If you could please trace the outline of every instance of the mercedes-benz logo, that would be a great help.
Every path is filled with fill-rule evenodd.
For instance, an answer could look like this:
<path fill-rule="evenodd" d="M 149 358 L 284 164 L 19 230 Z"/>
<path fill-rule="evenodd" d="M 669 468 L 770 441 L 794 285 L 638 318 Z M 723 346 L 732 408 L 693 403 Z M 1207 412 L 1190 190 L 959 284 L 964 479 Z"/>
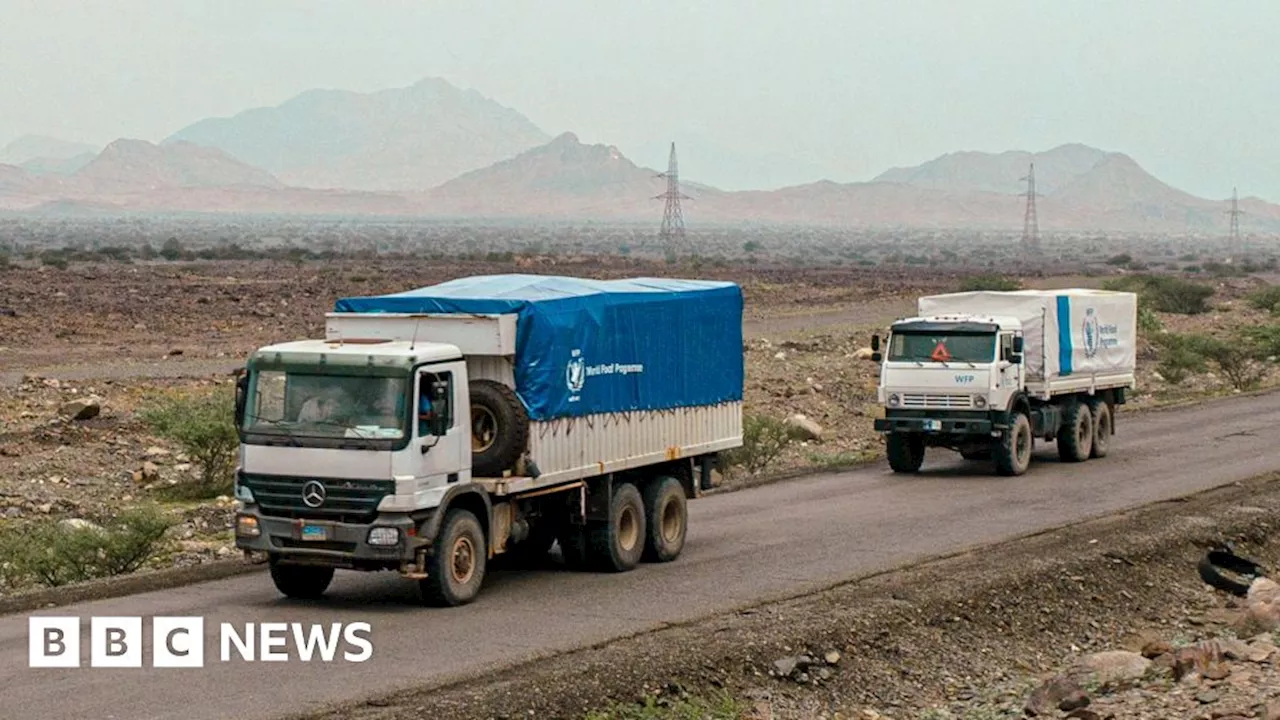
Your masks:
<path fill-rule="evenodd" d="M 326 498 L 326 490 L 323 484 L 317 481 L 313 480 L 304 484 L 302 490 L 302 499 L 305 505 L 309 507 L 316 508 L 322 505 Z"/>

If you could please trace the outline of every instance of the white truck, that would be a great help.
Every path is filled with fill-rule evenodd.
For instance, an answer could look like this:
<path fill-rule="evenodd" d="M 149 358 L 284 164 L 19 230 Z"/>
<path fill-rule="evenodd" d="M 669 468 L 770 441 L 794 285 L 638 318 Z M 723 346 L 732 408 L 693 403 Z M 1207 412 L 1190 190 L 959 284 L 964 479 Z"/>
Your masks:
<path fill-rule="evenodd" d="M 241 439 L 237 486 L 236 543 L 252 561 L 267 561 L 277 590 L 290 597 L 317 598 L 327 590 L 336 569 L 393 570 L 418 582 L 423 601 L 446 607 L 471 602 L 480 590 L 488 561 L 498 555 L 543 556 L 557 541 L 568 564 L 608 571 L 628 571 L 642 560 L 668 562 L 681 554 L 687 531 L 686 501 L 711 488 L 720 452 L 742 446 L 742 293 L 733 283 L 661 279 L 598 281 L 537 275 L 495 275 L 460 279 L 394 295 L 341 299 L 326 319 L 326 338 L 279 343 L 256 350 L 237 383 L 236 419 Z"/>
<path fill-rule="evenodd" d="M 1131 293 L 1081 289 L 1045 290 L 959 292 L 919 298 L 916 316 L 893 323 L 883 349 L 878 336 L 872 338 L 873 361 L 881 363 L 878 399 L 884 413 L 873 424 L 885 437 L 889 466 L 897 473 L 915 473 L 921 468 L 927 447 L 955 449 L 967 460 L 992 460 L 999 475 L 1022 475 L 1028 468 L 1036 438 L 1056 442 L 1060 459 L 1070 463 L 1106 456 L 1115 427 L 1115 412 L 1136 384 L 1137 297 Z"/>

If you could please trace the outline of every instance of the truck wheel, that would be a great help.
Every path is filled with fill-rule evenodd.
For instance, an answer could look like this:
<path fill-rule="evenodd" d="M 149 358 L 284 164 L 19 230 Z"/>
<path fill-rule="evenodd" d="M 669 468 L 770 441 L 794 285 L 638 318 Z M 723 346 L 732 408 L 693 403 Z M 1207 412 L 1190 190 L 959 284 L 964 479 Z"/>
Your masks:
<path fill-rule="evenodd" d="M 643 493 L 646 519 L 645 548 L 642 559 L 649 562 L 668 562 L 675 559 L 681 552 L 685 542 L 687 531 L 687 504 L 683 485 L 671 476 L 659 476 L 647 484 Z"/>
<path fill-rule="evenodd" d="M 917 473 L 923 464 L 925 454 L 925 448 L 923 439 L 917 435 L 897 433 L 890 433 L 886 438 L 886 453 L 891 469 L 898 473 Z"/>
<path fill-rule="evenodd" d="M 1060 459 L 1066 462 L 1084 462 L 1090 457 L 1094 432 L 1093 417 L 1087 405 L 1081 402 L 1071 402 L 1064 409 L 1063 427 L 1059 431 L 1057 442 Z"/>
<path fill-rule="evenodd" d="M 644 504 L 639 490 L 632 483 L 620 483 L 614 486 L 608 521 L 589 523 L 587 534 L 587 549 L 591 564 L 600 570 L 608 572 L 624 572 L 633 569 L 640 561 L 646 541 Z"/>
<path fill-rule="evenodd" d="M 270 574 L 275 585 L 282 594 L 291 598 L 312 600 L 320 598 L 330 584 L 334 575 L 334 568 L 299 565 L 291 565 L 272 562 L 270 566 Z"/>
<path fill-rule="evenodd" d="M 511 388 L 501 383 L 488 380 L 471 381 L 470 398 L 471 411 L 472 465 L 474 474 L 483 477 L 499 477 L 514 466 L 524 450 L 528 439 L 529 421 L 524 407 L 519 398 Z"/>
<path fill-rule="evenodd" d="M 434 544 L 434 551 L 427 559 L 427 577 L 419 582 L 420 593 L 424 602 L 438 606 L 457 606 L 469 603 L 478 595 L 485 575 L 487 555 L 487 548 L 482 527 L 474 514 L 466 509 L 457 508 L 449 510 Z"/>
<path fill-rule="evenodd" d="M 1011 426 L 993 449 L 998 474 L 1006 476 L 1020 476 L 1026 472 L 1030 464 L 1033 442 L 1030 422 L 1026 415 L 1019 412 L 1013 416 Z"/>
<path fill-rule="evenodd" d="M 1090 453 L 1090 458 L 1103 458 L 1108 454 L 1110 438 L 1113 431 L 1112 416 L 1110 406 L 1102 400 L 1094 399 L 1089 402 L 1094 427 L 1094 431 Z"/>

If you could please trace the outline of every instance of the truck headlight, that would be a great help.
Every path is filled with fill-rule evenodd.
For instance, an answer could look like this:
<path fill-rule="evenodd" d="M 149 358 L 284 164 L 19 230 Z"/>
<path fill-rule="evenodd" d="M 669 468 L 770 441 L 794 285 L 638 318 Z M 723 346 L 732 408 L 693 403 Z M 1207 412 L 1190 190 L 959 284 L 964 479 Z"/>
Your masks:
<path fill-rule="evenodd" d="M 399 541 L 399 529 L 392 527 L 374 527 L 369 532 L 367 541 L 369 545 L 384 546 L 396 545 Z"/>
<path fill-rule="evenodd" d="M 974 407 L 981 409 L 987 407 L 987 398 L 983 395 L 975 395 L 973 401 Z"/>
<path fill-rule="evenodd" d="M 257 518 L 250 515 L 238 515 L 236 525 L 236 534 L 241 536 L 250 537 L 255 537 L 259 536 L 261 532 Z"/>
<path fill-rule="evenodd" d="M 887 404 L 891 407 L 896 407 L 900 405 L 901 401 L 900 396 L 896 393 L 891 393 L 888 397 Z"/>

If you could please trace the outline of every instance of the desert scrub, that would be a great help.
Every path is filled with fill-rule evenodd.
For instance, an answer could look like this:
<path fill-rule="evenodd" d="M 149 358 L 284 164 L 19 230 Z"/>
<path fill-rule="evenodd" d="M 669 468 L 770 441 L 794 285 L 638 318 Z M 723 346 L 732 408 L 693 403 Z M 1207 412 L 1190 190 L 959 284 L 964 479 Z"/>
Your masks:
<path fill-rule="evenodd" d="M 748 474 L 760 472 L 774 462 L 796 439 L 795 430 L 777 418 L 766 415 L 749 415 L 743 417 L 743 443 L 741 447 L 733 449 L 724 455 L 727 467 L 733 469 L 740 468 Z"/>
<path fill-rule="evenodd" d="M 974 276 L 966 279 L 960 283 L 958 290 L 962 292 L 987 291 L 1009 292 L 1022 289 L 1022 284 L 1018 279 L 996 276 Z"/>
<path fill-rule="evenodd" d="M 583 720 L 737 720 L 744 715 L 743 709 L 733 697 L 725 692 L 709 698 L 657 699 L 651 696 L 646 697 L 643 703 L 614 705 L 607 709 L 588 713 Z"/>
<path fill-rule="evenodd" d="M 1275 336 L 1257 336 L 1264 328 L 1249 328 L 1226 340 L 1207 335 L 1164 333 L 1155 337 L 1159 361 L 1157 370 L 1168 382 L 1179 384 L 1191 375 L 1205 372 L 1211 363 L 1234 390 L 1247 390 L 1257 388 L 1265 376 L 1269 348 L 1262 342 Z"/>
<path fill-rule="evenodd" d="M 167 394 L 155 397 L 139 413 L 140 419 L 156 434 L 179 445 L 200 470 L 200 478 L 178 484 L 166 490 L 174 499 L 202 499 L 232 494 L 237 451 L 239 440 L 234 423 L 234 394 L 222 387 L 211 392 L 200 394 Z"/>
<path fill-rule="evenodd" d="M 63 520 L 44 519 L 6 525 L 0 530 L 0 586 L 10 590 L 36 585 L 50 587 L 131 573 L 139 569 L 163 549 L 166 531 L 175 521 L 156 507 L 142 506 L 127 510 L 114 517 L 102 518 L 96 523 L 85 519 Z"/>
<path fill-rule="evenodd" d="M 1144 275 L 1136 275 L 1111 279 L 1104 283 L 1104 290 L 1132 292 L 1138 295 L 1140 307 L 1147 307 L 1154 311 L 1175 314 L 1192 315 L 1207 312 L 1209 308 L 1208 300 L 1214 293 L 1214 289 L 1208 286 L 1179 278 L 1168 276 Z"/>

